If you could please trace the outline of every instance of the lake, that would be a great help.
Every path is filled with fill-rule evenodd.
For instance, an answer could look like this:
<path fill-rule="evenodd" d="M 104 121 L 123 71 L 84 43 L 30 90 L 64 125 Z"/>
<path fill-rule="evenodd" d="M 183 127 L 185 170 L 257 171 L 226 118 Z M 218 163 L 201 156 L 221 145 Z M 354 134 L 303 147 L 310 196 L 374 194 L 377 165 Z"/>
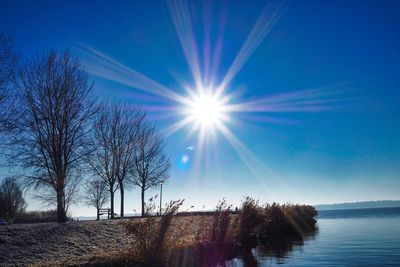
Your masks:
<path fill-rule="evenodd" d="M 400 266 L 400 208 L 382 208 L 380 209 L 340 210 L 328 211 L 320 211 L 318 217 L 317 230 L 308 236 L 302 241 L 288 241 L 278 245 L 267 247 L 269 248 L 259 246 L 252 250 L 251 260 L 246 260 L 249 258 L 238 257 L 225 263 L 226 266 L 280 266 Z"/>

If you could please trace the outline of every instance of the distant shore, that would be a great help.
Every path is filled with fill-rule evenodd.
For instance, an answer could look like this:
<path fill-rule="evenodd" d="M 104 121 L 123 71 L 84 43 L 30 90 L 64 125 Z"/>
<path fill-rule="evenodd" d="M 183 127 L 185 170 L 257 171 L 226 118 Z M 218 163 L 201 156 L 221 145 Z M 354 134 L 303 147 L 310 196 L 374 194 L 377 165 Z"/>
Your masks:
<path fill-rule="evenodd" d="M 379 200 L 377 201 L 370 201 L 354 202 L 338 203 L 330 204 L 326 204 L 312 205 L 318 210 L 337 210 L 358 209 L 362 209 L 383 208 L 389 208 L 400 207 L 400 200 Z"/>

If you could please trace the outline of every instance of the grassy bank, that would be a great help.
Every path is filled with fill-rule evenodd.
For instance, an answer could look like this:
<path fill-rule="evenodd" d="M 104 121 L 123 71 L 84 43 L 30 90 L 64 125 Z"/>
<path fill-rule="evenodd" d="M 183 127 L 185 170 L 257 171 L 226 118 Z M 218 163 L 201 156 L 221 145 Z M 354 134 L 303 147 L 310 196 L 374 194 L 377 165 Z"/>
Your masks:
<path fill-rule="evenodd" d="M 55 263 L 63 264 L 84 263 L 87 259 L 94 255 L 100 255 L 128 250 L 132 244 L 132 240 L 127 236 L 124 228 L 116 221 L 82 221 L 78 222 L 69 222 L 62 224 L 57 223 L 17 224 L 0 227 L 0 266 L 8 266 L 25 265 L 41 263 L 45 265 L 51 265 Z"/>
<path fill-rule="evenodd" d="M 267 246 L 275 242 L 289 238 L 300 239 L 314 228 L 316 211 L 311 206 L 291 205 L 261 205 L 256 201 L 248 198 L 242 203 L 242 207 L 237 212 L 233 212 L 225 202 L 220 202 L 215 212 L 202 214 L 201 213 L 186 215 L 181 213 L 177 215 L 181 202 L 171 202 L 162 217 L 150 217 L 109 221 L 70 222 L 63 224 L 49 223 L 13 225 L 0 228 L 0 265 L 34 265 L 38 266 L 61 265 L 84 265 L 121 266 L 137 264 L 139 266 L 210 266 L 216 262 L 203 262 L 204 259 L 224 260 L 235 257 L 259 244 Z"/>

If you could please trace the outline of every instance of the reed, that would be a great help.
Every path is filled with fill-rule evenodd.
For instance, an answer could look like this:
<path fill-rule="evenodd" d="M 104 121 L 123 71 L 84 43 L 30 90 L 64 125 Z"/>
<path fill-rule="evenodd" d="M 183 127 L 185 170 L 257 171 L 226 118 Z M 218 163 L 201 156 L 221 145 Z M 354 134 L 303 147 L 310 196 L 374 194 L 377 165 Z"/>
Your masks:
<path fill-rule="evenodd" d="M 276 203 L 270 204 L 262 204 L 247 196 L 242 202 L 240 209 L 235 212 L 231 210 L 231 206 L 224 199 L 219 202 L 214 212 L 202 215 L 193 213 L 177 213 L 184 200 L 171 201 L 167 206 L 162 216 L 153 216 L 155 208 L 154 199 L 150 200 L 146 210 L 147 215 L 139 219 L 125 220 L 121 222 L 132 239 L 132 245 L 130 251 L 121 254 L 122 259 L 125 263 L 127 258 L 144 266 L 177 266 L 177 264 L 185 263 L 194 266 L 204 266 L 203 259 L 208 258 L 223 259 L 225 254 L 234 255 L 240 251 L 248 251 L 259 243 L 266 244 L 280 240 L 295 238 L 300 239 L 315 227 L 317 211 L 311 206 L 287 204 L 281 205 Z"/>

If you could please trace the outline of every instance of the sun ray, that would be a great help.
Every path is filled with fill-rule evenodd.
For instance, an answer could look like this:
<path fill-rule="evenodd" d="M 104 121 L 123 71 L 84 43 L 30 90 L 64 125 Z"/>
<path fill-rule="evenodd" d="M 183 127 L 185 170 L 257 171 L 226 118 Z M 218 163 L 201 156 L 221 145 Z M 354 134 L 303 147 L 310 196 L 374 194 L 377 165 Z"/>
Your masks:
<path fill-rule="evenodd" d="M 221 94 L 226 88 L 248 59 L 262 42 L 277 22 L 282 15 L 285 8 L 284 2 L 280 2 L 277 7 L 274 7 L 274 10 L 271 15 L 271 6 L 264 9 L 258 18 L 247 38 L 240 49 L 223 79 L 219 87 L 218 86 L 217 94 Z"/>
<path fill-rule="evenodd" d="M 320 87 L 311 89 L 292 91 L 285 93 L 280 93 L 272 96 L 268 96 L 260 98 L 256 98 L 258 99 L 251 104 L 263 103 L 266 104 L 276 103 L 291 102 L 305 99 L 309 99 L 326 98 L 332 96 L 349 92 L 349 88 L 346 87 L 345 91 L 340 89 L 347 84 L 336 84 L 338 85 Z"/>
<path fill-rule="evenodd" d="M 271 184 L 277 185 L 275 177 L 279 176 L 273 171 L 269 168 L 268 168 L 239 140 L 228 128 L 221 124 L 218 124 L 220 131 L 245 164 L 262 188 L 272 197 L 274 196 L 274 193 L 269 186 L 265 183 L 265 179 L 268 178 Z M 260 175 L 259 169 L 263 169 L 262 170 L 263 175 Z"/>
<path fill-rule="evenodd" d="M 345 104 L 353 101 L 357 98 L 347 95 L 352 90 L 336 90 L 336 87 L 323 87 L 321 88 L 311 89 L 298 91 L 266 97 L 262 97 L 251 101 L 243 101 L 239 103 L 227 105 L 226 108 L 229 112 L 278 112 L 284 113 L 289 112 L 317 112 L 335 110 L 344 107 L 339 104 Z"/>
<path fill-rule="evenodd" d="M 169 0 L 168 3 L 170 13 L 182 48 L 186 59 L 193 76 L 197 88 L 201 88 L 203 87 L 201 74 L 198 56 L 198 51 L 196 39 L 193 33 L 192 25 L 191 21 L 189 8 L 185 0 Z"/>
<path fill-rule="evenodd" d="M 200 129 L 198 130 L 197 141 L 195 147 L 195 154 L 194 159 L 193 170 L 195 174 L 201 174 L 204 169 L 202 164 L 204 159 L 204 154 L 205 134 L 204 129 Z"/>
<path fill-rule="evenodd" d="M 192 118 L 189 118 L 187 117 L 179 121 L 174 123 L 163 130 L 164 134 L 167 136 L 171 135 L 176 132 L 180 130 L 185 127 L 191 123 L 192 123 Z"/>
<path fill-rule="evenodd" d="M 126 85 L 143 91 L 152 94 L 178 102 L 182 103 L 185 98 L 170 89 L 139 72 L 136 71 L 124 65 L 107 55 L 89 46 L 79 43 L 78 44 L 77 49 L 84 55 L 82 61 L 83 65 L 87 68 L 88 72 L 99 77 Z"/>

